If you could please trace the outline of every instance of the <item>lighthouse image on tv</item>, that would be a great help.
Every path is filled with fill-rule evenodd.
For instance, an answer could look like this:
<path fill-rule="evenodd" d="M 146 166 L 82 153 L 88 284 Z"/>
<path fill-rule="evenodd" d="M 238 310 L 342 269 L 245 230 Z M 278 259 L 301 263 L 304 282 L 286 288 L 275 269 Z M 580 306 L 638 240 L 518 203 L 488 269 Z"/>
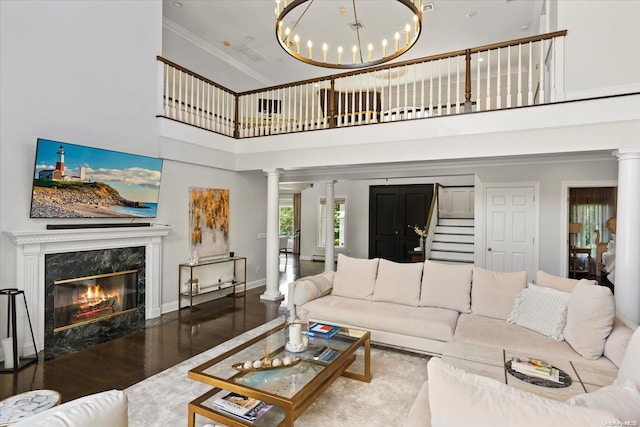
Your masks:
<path fill-rule="evenodd" d="M 161 159 L 42 139 L 38 139 L 34 175 L 30 218 L 117 218 L 156 217 L 162 164 Z"/>

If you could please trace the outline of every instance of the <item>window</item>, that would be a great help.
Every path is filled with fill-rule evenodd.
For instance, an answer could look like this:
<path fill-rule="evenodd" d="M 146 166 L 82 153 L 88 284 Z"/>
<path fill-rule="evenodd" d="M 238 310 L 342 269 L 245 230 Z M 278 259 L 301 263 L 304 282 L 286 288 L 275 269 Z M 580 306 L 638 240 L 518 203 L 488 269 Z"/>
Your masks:
<path fill-rule="evenodd" d="M 346 227 L 346 199 L 335 197 L 334 216 L 334 247 L 345 247 L 346 241 L 346 235 L 345 231 Z M 320 247 L 325 247 L 326 225 L 326 217 L 327 213 L 326 206 L 326 198 L 320 198 L 320 210 L 318 226 L 318 241 Z"/>
<path fill-rule="evenodd" d="M 287 236 L 292 239 L 293 235 L 293 206 L 279 206 L 279 236 Z"/>

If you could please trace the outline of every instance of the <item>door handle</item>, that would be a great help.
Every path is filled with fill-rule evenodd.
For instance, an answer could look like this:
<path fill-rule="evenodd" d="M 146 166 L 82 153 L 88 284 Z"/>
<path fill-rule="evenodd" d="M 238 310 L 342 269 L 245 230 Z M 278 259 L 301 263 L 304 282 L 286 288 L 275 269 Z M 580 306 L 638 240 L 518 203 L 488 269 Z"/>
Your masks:
<path fill-rule="evenodd" d="M 491 252 L 493 250 L 491 249 L 493 248 L 489 247 L 488 246 L 487 251 Z"/>

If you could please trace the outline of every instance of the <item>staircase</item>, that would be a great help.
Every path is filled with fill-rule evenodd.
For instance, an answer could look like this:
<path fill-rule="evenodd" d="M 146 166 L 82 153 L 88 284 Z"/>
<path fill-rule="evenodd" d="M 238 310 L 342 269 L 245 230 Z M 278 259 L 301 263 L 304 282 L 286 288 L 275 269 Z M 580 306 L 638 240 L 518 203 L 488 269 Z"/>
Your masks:
<path fill-rule="evenodd" d="M 474 263 L 474 219 L 439 218 L 435 231 L 429 259 L 436 261 L 441 261 L 455 263 Z"/>

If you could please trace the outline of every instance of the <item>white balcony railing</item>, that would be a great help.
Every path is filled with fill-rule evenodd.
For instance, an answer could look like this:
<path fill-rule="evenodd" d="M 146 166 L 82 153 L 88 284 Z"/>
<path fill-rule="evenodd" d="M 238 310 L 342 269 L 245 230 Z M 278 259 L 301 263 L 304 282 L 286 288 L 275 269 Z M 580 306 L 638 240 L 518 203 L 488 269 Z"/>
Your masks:
<path fill-rule="evenodd" d="M 479 111 L 487 111 L 544 104 L 564 99 L 563 85 L 564 69 L 562 61 L 565 31 L 543 35 L 475 48 L 384 66 L 267 88 L 238 94 L 160 57 L 164 71 L 163 116 L 235 138 L 243 138 L 405 120 L 410 120 Z"/>

